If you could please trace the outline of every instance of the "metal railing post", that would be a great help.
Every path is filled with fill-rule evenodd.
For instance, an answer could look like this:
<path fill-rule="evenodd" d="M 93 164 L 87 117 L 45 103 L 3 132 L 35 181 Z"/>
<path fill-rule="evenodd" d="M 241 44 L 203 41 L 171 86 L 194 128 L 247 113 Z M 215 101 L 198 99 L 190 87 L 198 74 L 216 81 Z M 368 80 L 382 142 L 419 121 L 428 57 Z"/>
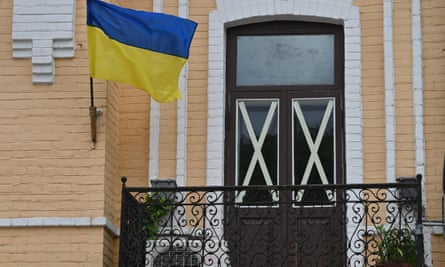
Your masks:
<path fill-rule="evenodd" d="M 126 267 L 127 257 L 125 244 L 125 240 L 127 235 L 127 228 L 125 224 L 125 223 L 127 219 L 127 202 L 126 193 L 127 195 L 126 184 L 127 179 L 124 175 L 121 179 L 122 183 L 121 208 L 121 213 L 120 230 L 119 261 L 119 267 Z"/>
<path fill-rule="evenodd" d="M 422 177 L 421 173 L 416 175 L 417 184 L 416 188 L 417 192 L 417 221 L 416 230 L 415 235 L 416 233 L 417 255 L 417 267 L 421 267 L 424 266 L 424 246 L 423 225 L 423 221 L 424 217 L 423 212 L 422 191 Z"/>

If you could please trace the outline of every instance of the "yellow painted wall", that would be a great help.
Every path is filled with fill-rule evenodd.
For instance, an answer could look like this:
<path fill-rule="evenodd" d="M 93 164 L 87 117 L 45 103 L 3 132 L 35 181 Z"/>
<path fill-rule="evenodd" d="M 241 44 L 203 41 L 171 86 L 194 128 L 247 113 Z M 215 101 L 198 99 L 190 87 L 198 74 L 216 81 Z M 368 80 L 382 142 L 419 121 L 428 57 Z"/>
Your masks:
<path fill-rule="evenodd" d="M 31 59 L 12 59 L 11 41 L 12 1 L 0 1 L 0 71 L 0 181 L 0 218 L 31 217 L 84 217 L 107 216 L 115 226 L 119 226 L 121 176 L 128 176 L 128 186 L 144 186 L 148 185 L 151 98 L 145 93 L 124 84 L 95 80 L 95 105 L 105 113 L 99 118 L 97 147 L 93 150 L 90 143 L 89 94 L 87 47 L 85 32 L 85 1 L 76 1 L 76 50 L 74 59 L 56 59 L 56 79 L 53 85 L 36 85 L 31 82 Z M 18 266 L 22 265 L 43 266 L 47 263 L 57 266 L 117 266 L 118 240 L 101 227 L 85 228 L 4 228 L 0 229 L 0 266 Z M 443 159 L 445 152 L 445 3 L 441 0 L 422 0 L 422 23 L 424 66 L 424 108 L 426 156 L 427 216 L 432 219 L 440 219 L 441 180 Z M 365 182 L 386 182 L 385 112 L 384 103 L 383 0 L 355 0 L 355 5 L 359 7 L 361 19 L 364 175 Z M 206 181 L 208 56 L 208 25 L 209 13 L 216 8 L 215 0 L 189 0 L 189 18 L 199 23 L 192 43 L 188 68 L 186 169 L 187 185 L 204 185 Z M 411 1 L 394 0 L 394 45 L 396 100 L 396 176 L 415 175 L 415 156 L 412 84 Z M 175 103 L 161 105 L 159 178 L 172 178 L 176 177 L 177 129 L 177 108 Z M 442 236 L 433 236 L 433 258 L 435 266 L 445 265 L 444 242 Z M 153 10 L 153 1 L 127 0 L 114 1 L 124 7 Z M 177 0 L 164 0 L 163 8 L 165 13 L 178 14 Z"/>
<path fill-rule="evenodd" d="M 445 1 L 439 0 L 423 0 L 422 18 L 423 48 L 424 66 L 423 70 L 424 76 L 424 113 L 426 156 L 426 164 L 425 168 L 426 176 L 427 202 L 427 216 L 433 219 L 439 219 L 441 215 L 442 177 L 445 152 L 445 15 Z"/>
<path fill-rule="evenodd" d="M 365 156 L 364 163 L 364 180 L 369 183 L 386 182 L 386 160 L 385 156 L 386 151 L 385 130 L 381 130 L 385 128 L 385 91 L 384 76 L 383 33 L 383 1 L 379 0 L 360 0 L 355 2 L 356 6 L 360 7 L 361 24 L 362 38 L 361 36 L 362 50 L 362 67 L 363 131 L 363 152 Z"/>
<path fill-rule="evenodd" d="M 191 55 L 189 61 L 188 88 L 189 95 L 188 98 L 188 119 L 187 123 L 188 127 L 187 132 L 187 185 L 206 185 L 206 172 L 207 164 L 206 160 L 207 142 L 207 105 L 208 61 L 208 14 L 217 7 L 214 0 L 190 0 L 189 4 L 190 8 L 189 17 L 198 23 L 198 27 L 193 40 L 191 50 Z"/>
<path fill-rule="evenodd" d="M 103 265 L 103 250 L 102 252 L 104 230 L 100 228 L 42 228 L 24 228 L 0 229 L 0 266 L 4 267 L 21 266 L 31 266 L 35 267 L 44 266 L 73 267 L 84 266 L 95 267 L 108 265 Z"/>
<path fill-rule="evenodd" d="M 3 19 L 1 26 L 0 51 L 1 55 L 0 66 L 0 115 L 0 177 L 0 217 L 67 216 L 102 216 L 104 208 L 104 156 L 105 152 L 103 119 L 100 123 L 97 149 L 91 149 L 90 138 L 90 124 L 88 106 L 90 105 L 87 60 L 87 51 L 84 24 L 84 8 L 81 4 L 77 5 L 77 28 L 76 57 L 72 59 L 56 59 L 56 78 L 54 84 L 33 84 L 31 80 L 31 59 L 12 59 L 11 39 L 12 1 L 1 1 L 0 6 L 0 15 Z M 105 83 L 96 84 L 96 105 L 100 108 L 105 108 Z"/>
<path fill-rule="evenodd" d="M 393 34 L 395 89 L 396 137 L 396 176 L 415 176 L 416 172 L 415 165 L 414 121 L 413 104 L 412 66 L 412 39 L 411 30 L 412 26 L 411 11 L 411 1 L 399 0 L 393 1 Z"/>

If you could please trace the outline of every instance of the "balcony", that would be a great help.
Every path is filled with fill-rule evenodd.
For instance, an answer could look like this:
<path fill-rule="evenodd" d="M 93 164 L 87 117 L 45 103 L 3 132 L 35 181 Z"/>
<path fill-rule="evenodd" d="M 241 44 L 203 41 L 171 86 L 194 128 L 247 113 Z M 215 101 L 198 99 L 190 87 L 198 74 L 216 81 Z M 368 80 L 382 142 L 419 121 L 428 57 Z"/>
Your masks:
<path fill-rule="evenodd" d="M 127 187 L 123 177 L 119 266 L 145 266 L 149 267 L 178 266 L 213 266 L 217 267 L 234 266 L 355 266 L 375 267 L 386 256 L 382 254 L 382 239 L 389 239 L 380 231 L 393 232 L 397 240 L 412 240 L 414 249 L 410 254 L 411 266 L 423 266 L 423 238 L 421 228 L 422 211 L 421 190 L 421 176 L 416 179 L 388 184 L 360 184 L 338 185 L 221 187 L 169 187 L 155 188 Z M 390 259 L 398 266 L 408 254 Z"/>

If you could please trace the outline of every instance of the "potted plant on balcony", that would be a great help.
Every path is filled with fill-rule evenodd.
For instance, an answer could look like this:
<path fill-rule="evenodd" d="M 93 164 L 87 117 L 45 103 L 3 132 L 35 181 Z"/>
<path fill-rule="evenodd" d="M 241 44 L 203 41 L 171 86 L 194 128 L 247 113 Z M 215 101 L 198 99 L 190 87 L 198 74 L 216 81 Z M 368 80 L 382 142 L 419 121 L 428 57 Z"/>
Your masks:
<path fill-rule="evenodd" d="M 409 230 L 405 228 L 403 229 L 385 229 L 383 225 L 376 226 L 377 233 L 380 237 L 380 241 L 378 245 L 378 256 L 379 258 L 376 267 L 416 267 L 416 242 Z"/>
<path fill-rule="evenodd" d="M 152 194 L 147 194 L 144 200 L 144 217 L 142 221 L 142 228 L 143 236 L 148 240 L 154 240 L 158 238 L 159 232 L 159 227 L 161 227 L 161 223 L 170 212 L 172 211 L 173 207 L 172 200 L 171 200 L 162 194 L 158 193 Z"/>

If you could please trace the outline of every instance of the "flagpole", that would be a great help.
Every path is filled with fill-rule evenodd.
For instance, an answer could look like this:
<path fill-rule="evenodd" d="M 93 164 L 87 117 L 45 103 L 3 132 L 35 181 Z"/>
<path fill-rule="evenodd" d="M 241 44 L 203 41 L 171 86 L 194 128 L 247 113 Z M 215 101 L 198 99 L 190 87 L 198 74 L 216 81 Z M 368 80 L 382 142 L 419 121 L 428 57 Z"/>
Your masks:
<path fill-rule="evenodd" d="M 97 115 L 97 111 L 95 106 L 94 105 L 94 90 L 93 79 L 90 75 L 90 102 L 89 113 L 90 117 L 91 133 L 91 139 L 93 147 L 95 147 L 96 141 L 96 134 Z"/>

